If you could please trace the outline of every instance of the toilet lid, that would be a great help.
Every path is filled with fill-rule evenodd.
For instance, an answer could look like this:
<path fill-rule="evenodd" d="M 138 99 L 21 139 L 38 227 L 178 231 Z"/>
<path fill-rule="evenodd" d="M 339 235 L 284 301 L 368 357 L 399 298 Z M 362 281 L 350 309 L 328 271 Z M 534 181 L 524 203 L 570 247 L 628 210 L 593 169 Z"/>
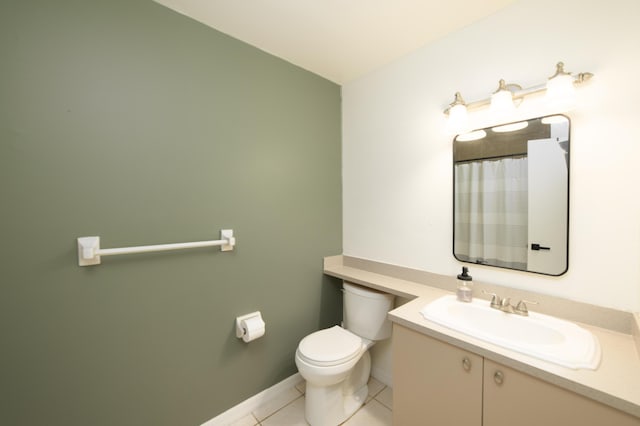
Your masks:
<path fill-rule="evenodd" d="M 298 353 L 303 360 L 316 365 L 325 366 L 332 366 L 347 362 L 358 355 L 362 347 L 362 339 L 350 332 L 338 326 L 333 327 L 315 332 L 303 338 L 298 347 Z"/>

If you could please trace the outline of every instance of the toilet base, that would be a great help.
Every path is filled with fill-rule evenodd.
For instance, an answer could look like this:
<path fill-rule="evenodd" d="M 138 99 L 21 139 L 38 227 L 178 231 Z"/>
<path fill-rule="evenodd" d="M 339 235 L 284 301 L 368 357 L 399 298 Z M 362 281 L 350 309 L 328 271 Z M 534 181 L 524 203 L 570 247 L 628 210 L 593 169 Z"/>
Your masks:
<path fill-rule="evenodd" d="M 336 426 L 347 420 L 364 404 L 368 395 L 368 388 L 367 383 L 369 378 L 371 362 L 368 350 L 363 355 L 350 374 L 344 381 L 328 386 L 317 386 L 307 380 L 305 395 L 305 417 L 310 426 Z"/>
<path fill-rule="evenodd" d="M 355 413 L 364 403 L 368 394 L 368 386 L 364 385 L 355 394 L 344 396 L 341 391 L 342 385 L 338 384 L 326 387 L 317 387 L 307 384 L 305 400 L 305 417 L 308 423 L 312 426 L 336 426 L 345 421 Z"/>

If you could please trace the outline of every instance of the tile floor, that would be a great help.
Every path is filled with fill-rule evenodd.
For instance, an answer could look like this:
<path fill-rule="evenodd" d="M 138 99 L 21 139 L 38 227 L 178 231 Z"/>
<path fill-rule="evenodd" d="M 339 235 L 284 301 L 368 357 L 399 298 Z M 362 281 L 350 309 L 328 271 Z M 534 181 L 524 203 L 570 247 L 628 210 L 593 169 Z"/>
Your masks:
<path fill-rule="evenodd" d="M 250 414 L 229 426 L 307 426 L 304 415 L 304 399 L 305 385 L 303 381 L 267 403 L 259 407 Z M 372 377 L 368 383 L 369 389 L 369 396 L 366 402 L 353 416 L 343 423 L 343 426 L 392 426 L 392 390 Z"/>

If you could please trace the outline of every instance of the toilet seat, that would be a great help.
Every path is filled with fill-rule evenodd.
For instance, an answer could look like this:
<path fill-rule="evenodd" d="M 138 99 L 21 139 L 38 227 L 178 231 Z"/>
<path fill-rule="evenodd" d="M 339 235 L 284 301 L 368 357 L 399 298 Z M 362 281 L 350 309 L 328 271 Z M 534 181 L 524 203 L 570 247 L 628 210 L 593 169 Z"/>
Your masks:
<path fill-rule="evenodd" d="M 357 357 L 361 354 L 363 347 L 363 342 L 361 338 L 346 330 L 338 326 L 337 326 L 315 332 L 303 338 L 298 347 L 298 356 L 305 362 L 318 366 L 333 366 L 345 363 Z"/>

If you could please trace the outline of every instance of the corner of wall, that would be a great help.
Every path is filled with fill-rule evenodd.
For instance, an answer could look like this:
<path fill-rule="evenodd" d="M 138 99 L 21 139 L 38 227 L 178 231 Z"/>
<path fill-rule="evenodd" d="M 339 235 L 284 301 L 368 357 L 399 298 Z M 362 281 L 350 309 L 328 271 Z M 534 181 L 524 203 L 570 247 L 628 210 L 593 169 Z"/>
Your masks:
<path fill-rule="evenodd" d="M 640 313 L 634 313 L 633 316 L 632 330 L 632 334 L 634 339 L 638 355 L 640 358 Z"/>

